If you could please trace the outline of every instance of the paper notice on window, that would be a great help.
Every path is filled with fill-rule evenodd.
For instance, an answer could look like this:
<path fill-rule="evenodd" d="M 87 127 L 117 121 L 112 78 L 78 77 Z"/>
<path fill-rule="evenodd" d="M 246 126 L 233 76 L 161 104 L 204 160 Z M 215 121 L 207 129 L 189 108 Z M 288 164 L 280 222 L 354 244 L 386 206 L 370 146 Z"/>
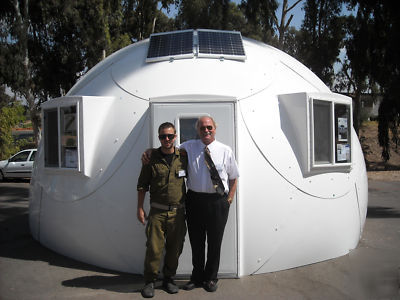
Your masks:
<path fill-rule="evenodd" d="M 350 161 L 350 145 L 346 144 L 337 144 L 337 160 L 338 162 L 342 161 Z"/>
<path fill-rule="evenodd" d="M 68 168 L 77 168 L 78 164 L 78 159 L 77 150 L 75 149 L 65 149 L 65 167 Z"/>
<path fill-rule="evenodd" d="M 351 160 L 351 156 L 350 145 L 348 144 L 345 145 L 346 153 L 346 161 L 350 162 Z"/>
<path fill-rule="evenodd" d="M 338 141 L 347 141 L 348 139 L 348 122 L 347 118 L 338 118 Z"/>

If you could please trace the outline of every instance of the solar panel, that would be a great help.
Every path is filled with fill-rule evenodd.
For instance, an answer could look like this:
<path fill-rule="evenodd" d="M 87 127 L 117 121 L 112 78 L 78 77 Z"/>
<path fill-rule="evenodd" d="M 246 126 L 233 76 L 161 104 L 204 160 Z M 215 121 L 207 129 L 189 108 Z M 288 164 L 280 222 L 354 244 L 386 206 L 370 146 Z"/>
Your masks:
<path fill-rule="evenodd" d="M 192 58 L 196 55 L 200 57 L 220 58 L 244 60 L 246 57 L 240 32 L 230 31 L 223 31 L 199 29 L 200 30 L 188 30 L 164 33 L 151 34 L 150 41 L 147 55 L 146 62 L 151 62 L 174 59 L 188 58 Z"/>
<path fill-rule="evenodd" d="M 199 50 L 199 57 L 204 56 L 223 57 L 228 58 L 245 59 L 245 53 L 243 45 L 242 38 L 240 32 L 226 31 L 200 30 L 198 30 Z"/>
<path fill-rule="evenodd" d="M 150 36 L 150 43 L 147 55 L 146 61 L 152 61 L 167 60 L 173 58 L 182 57 L 193 57 L 193 30 L 187 30 L 183 31 L 154 34 Z"/>

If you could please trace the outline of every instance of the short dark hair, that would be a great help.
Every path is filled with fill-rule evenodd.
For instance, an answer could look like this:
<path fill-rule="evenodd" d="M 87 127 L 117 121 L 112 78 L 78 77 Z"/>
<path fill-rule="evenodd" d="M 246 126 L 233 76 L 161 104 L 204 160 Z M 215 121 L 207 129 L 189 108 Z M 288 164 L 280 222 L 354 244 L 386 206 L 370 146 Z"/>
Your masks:
<path fill-rule="evenodd" d="M 165 122 L 161 124 L 158 129 L 158 133 L 160 134 L 161 130 L 168 128 L 173 128 L 174 132 L 174 134 L 176 134 L 176 130 L 174 125 L 172 123 L 168 122 Z"/>

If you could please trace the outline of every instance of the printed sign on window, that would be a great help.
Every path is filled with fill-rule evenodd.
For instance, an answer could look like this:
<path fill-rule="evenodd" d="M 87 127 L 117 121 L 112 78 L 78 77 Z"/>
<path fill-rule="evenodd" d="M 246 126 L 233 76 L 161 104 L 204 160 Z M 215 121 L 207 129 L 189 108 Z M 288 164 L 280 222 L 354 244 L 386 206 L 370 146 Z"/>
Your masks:
<path fill-rule="evenodd" d="M 346 144 L 337 144 L 337 160 L 338 162 L 342 161 L 350 161 L 350 145 Z"/>
<path fill-rule="evenodd" d="M 338 141 L 348 141 L 348 122 L 347 118 L 338 118 Z"/>
<path fill-rule="evenodd" d="M 78 159 L 77 150 L 75 149 L 65 149 L 65 167 L 68 168 L 77 168 L 78 166 Z"/>

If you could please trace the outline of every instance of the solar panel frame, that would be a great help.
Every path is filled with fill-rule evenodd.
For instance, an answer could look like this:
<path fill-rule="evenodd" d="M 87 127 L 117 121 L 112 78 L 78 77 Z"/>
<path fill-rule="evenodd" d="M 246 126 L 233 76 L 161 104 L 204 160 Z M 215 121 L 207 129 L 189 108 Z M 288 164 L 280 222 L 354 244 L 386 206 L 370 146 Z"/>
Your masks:
<path fill-rule="evenodd" d="M 193 34 L 194 30 L 182 30 L 182 31 L 159 33 L 150 35 L 150 41 L 148 50 L 147 55 L 146 62 L 152 62 L 175 59 L 182 58 L 194 58 L 193 39 Z"/>

